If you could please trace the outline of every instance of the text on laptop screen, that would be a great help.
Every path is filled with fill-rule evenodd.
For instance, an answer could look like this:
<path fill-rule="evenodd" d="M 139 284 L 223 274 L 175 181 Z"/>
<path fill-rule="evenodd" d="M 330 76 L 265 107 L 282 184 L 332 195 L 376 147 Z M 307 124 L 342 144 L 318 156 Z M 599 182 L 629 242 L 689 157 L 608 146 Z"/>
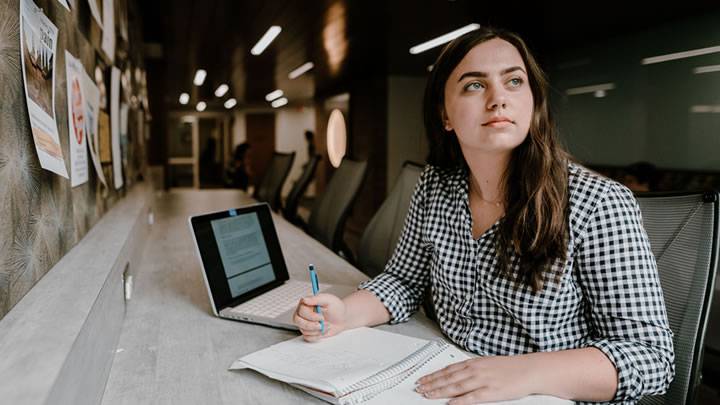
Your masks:
<path fill-rule="evenodd" d="M 256 213 L 248 213 L 210 221 L 215 239 L 232 297 L 234 298 L 257 287 L 275 280 L 275 276 L 272 266 L 270 256 L 263 235 L 259 220 Z"/>

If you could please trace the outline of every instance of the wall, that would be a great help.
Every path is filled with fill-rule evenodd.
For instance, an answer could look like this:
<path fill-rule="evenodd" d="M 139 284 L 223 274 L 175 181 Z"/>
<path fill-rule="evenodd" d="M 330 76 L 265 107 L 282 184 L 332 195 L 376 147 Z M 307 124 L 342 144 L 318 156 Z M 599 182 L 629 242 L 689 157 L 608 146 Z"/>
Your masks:
<path fill-rule="evenodd" d="M 307 129 L 315 132 L 316 127 L 315 118 L 315 109 L 310 107 L 298 107 L 296 108 L 286 108 L 278 110 L 275 116 L 276 121 L 275 128 L 276 144 L 275 142 L 276 151 L 286 153 L 295 152 L 295 156 L 292 169 L 283 187 L 282 195 L 286 196 L 289 192 L 294 182 L 301 176 L 303 165 L 308 161 L 307 144 L 304 133 Z"/>
<path fill-rule="evenodd" d="M 3 214 L 0 218 L 0 319 L 4 316 L 62 256 L 71 249 L 118 199 L 124 196 L 128 187 L 143 174 L 140 170 L 145 160 L 144 138 L 138 129 L 139 109 L 131 109 L 128 126 L 129 138 L 128 164 L 125 168 L 126 186 L 117 191 L 110 182 L 110 190 L 102 188 L 91 166 L 89 182 L 71 189 L 70 181 L 40 168 L 31 133 L 22 81 L 18 14 L 20 6 L 18 0 L 0 1 L 0 122 L 0 210 Z M 91 17 L 86 1 L 75 0 L 76 7 L 69 11 L 54 0 L 38 0 L 37 4 L 58 28 L 55 69 L 55 113 L 59 136 L 66 167 L 69 173 L 69 153 L 65 60 L 64 53 L 66 49 L 79 58 L 89 73 L 94 71 L 100 46 L 100 29 Z M 139 47 L 132 48 L 118 37 L 118 54 L 116 64 L 122 68 L 131 60 L 133 67 L 143 67 Z M 140 43 L 135 4 L 130 2 L 130 43 Z M 105 177 L 112 181 L 111 164 L 104 165 Z M 121 7 L 126 7 L 126 1 L 115 0 L 116 16 Z M 131 74 L 134 87 L 139 85 Z"/>
<path fill-rule="evenodd" d="M 404 162 L 408 160 L 424 164 L 429 150 L 424 128 L 422 112 L 422 102 L 426 81 L 426 77 L 390 76 L 388 80 L 388 109 L 387 160 L 387 192 L 391 190 L 395 183 Z"/>
<path fill-rule="evenodd" d="M 642 160 L 649 161 L 662 168 L 720 171 L 720 157 L 717 152 L 720 148 L 720 73 L 693 74 L 693 69 L 700 66 L 720 65 L 720 53 L 716 53 L 643 66 L 640 62 L 643 58 L 720 45 L 720 14 L 711 14 L 704 17 L 670 23 L 635 34 L 562 52 L 552 57 L 555 62 L 546 68 L 549 73 L 562 136 L 573 154 L 585 162 L 598 165 L 625 165 Z M 597 98 L 593 94 L 567 95 L 566 89 L 601 83 L 614 83 L 615 89 L 607 91 L 605 97 Z"/>

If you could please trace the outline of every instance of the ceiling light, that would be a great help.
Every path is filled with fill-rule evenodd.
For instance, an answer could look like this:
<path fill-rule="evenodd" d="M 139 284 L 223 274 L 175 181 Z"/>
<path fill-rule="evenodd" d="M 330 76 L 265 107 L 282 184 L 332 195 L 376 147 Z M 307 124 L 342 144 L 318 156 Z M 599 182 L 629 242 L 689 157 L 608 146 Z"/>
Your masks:
<path fill-rule="evenodd" d="M 203 69 L 198 69 L 195 74 L 193 82 L 196 86 L 201 86 L 204 82 L 207 75 L 207 72 Z"/>
<path fill-rule="evenodd" d="M 277 108 L 285 105 L 288 103 L 288 99 L 284 97 L 282 98 L 280 98 L 272 102 L 271 105 L 273 108 Z"/>
<path fill-rule="evenodd" d="M 251 54 L 256 55 L 260 55 L 275 38 L 281 31 L 281 26 L 271 26 L 268 30 L 256 44 L 251 50 Z"/>
<path fill-rule="evenodd" d="M 204 111 L 206 109 L 207 105 L 204 101 L 199 101 L 196 106 L 196 110 L 200 112 Z"/>
<path fill-rule="evenodd" d="M 269 102 L 279 98 L 283 96 L 283 91 L 279 89 L 276 90 L 267 94 L 265 98 Z"/>
<path fill-rule="evenodd" d="M 226 94 L 229 89 L 228 85 L 223 83 L 216 89 L 214 94 L 215 94 L 216 97 L 222 97 Z"/>
<path fill-rule="evenodd" d="M 645 65 L 664 62 L 674 60 L 687 58 L 720 52 L 720 46 L 713 46 L 715 47 L 710 47 L 686 51 L 651 57 L 646 58 L 642 59 L 641 64 Z"/>
<path fill-rule="evenodd" d="M 593 93 L 597 97 L 604 97 L 606 91 L 615 89 L 615 83 L 604 83 L 602 84 L 579 87 L 567 89 L 566 92 L 567 95 L 576 95 L 589 93 Z"/>
<path fill-rule="evenodd" d="M 183 105 L 184 105 L 188 104 L 190 97 L 188 93 L 182 93 L 179 98 L 179 103 Z"/>
<path fill-rule="evenodd" d="M 224 104 L 224 106 L 226 109 L 230 109 L 234 107 L 237 103 L 236 99 L 235 98 L 231 98 L 227 100 L 226 100 Z"/>
<path fill-rule="evenodd" d="M 699 74 L 716 72 L 720 72 L 720 65 L 710 65 L 708 66 L 702 66 L 694 68 L 693 71 L 694 74 Z"/>
<path fill-rule="evenodd" d="M 480 28 L 480 24 L 473 23 L 433 39 L 410 48 L 410 54 L 418 54 L 451 41 L 456 38 L 466 33 L 476 30 Z"/>
<path fill-rule="evenodd" d="M 306 63 L 300 66 L 292 71 L 288 74 L 288 78 L 292 80 L 300 76 L 310 70 L 315 66 L 312 62 L 306 62 Z"/>

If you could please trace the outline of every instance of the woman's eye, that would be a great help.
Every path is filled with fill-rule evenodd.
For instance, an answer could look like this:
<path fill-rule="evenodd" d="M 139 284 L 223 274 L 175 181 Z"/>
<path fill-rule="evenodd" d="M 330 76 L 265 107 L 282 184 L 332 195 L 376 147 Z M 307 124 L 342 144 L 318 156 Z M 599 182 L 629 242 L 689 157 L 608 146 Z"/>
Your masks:
<path fill-rule="evenodd" d="M 484 87 L 481 83 L 477 82 L 472 82 L 468 84 L 467 84 L 464 89 L 467 90 L 474 91 L 482 89 Z"/>
<path fill-rule="evenodd" d="M 510 79 L 508 83 L 513 87 L 519 87 L 523 82 L 524 81 L 520 78 L 512 78 L 514 79 Z"/>

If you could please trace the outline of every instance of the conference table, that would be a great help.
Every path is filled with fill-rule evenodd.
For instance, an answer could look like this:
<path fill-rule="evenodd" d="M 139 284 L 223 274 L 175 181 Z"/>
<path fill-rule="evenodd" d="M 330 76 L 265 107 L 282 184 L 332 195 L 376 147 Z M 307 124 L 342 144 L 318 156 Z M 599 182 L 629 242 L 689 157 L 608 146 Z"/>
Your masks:
<path fill-rule="evenodd" d="M 272 404 L 325 403 L 299 390 L 249 370 L 227 371 L 230 364 L 238 358 L 276 343 L 298 336 L 296 332 L 217 318 L 213 314 L 187 222 L 187 216 L 238 207 L 255 202 L 247 194 L 234 190 L 201 190 L 180 189 L 157 193 L 154 205 L 154 221 L 139 268 L 134 270 L 134 286 L 103 398 L 103 404 Z M 314 263 L 321 281 L 330 284 L 357 285 L 368 278 L 360 271 L 280 216 L 272 214 L 291 278 L 307 281 L 307 263 Z M 421 313 L 416 313 L 409 322 L 397 325 L 380 325 L 379 329 L 426 339 L 435 339 L 443 337 L 437 326 Z"/>

